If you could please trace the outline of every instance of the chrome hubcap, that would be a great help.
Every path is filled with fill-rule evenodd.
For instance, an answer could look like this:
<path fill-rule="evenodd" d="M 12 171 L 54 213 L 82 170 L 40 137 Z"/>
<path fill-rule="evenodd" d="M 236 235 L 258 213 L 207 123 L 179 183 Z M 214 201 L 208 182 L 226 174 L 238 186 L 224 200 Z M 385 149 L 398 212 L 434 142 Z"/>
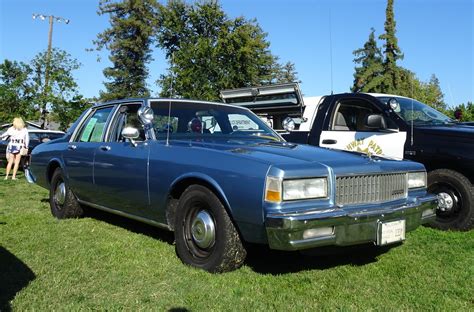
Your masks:
<path fill-rule="evenodd" d="M 191 231 L 192 237 L 197 246 L 201 248 L 207 248 L 212 247 L 215 241 L 215 225 L 213 220 L 209 213 L 205 211 L 200 211 L 196 216 L 192 222 Z"/>
<path fill-rule="evenodd" d="M 450 194 L 443 192 L 442 192 L 437 195 L 438 199 L 438 209 L 440 209 L 442 211 L 448 211 L 452 209 L 454 205 L 454 199 Z"/>
<path fill-rule="evenodd" d="M 59 205 L 63 205 L 65 201 L 66 195 L 66 188 L 64 182 L 60 182 L 56 187 L 54 198 L 55 202 Z"/>

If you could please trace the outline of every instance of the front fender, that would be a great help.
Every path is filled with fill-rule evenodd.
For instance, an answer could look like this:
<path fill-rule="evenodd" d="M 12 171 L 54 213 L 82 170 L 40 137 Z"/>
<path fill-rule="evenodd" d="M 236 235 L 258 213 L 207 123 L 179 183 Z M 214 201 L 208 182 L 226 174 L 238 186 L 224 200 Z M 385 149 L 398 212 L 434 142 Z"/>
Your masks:
<path fill-rule="evenodd" d="M 182 183 L 185 183 L 185 181 L 193 180 L 195 179 L 203 181 L 206 183 L 211 185 L 217 193 L 216 195 L 223 201 L 224 206 L 228 208 L 230 213 L 232 214 L 232 208 L 226 195 L 224 191 L 217 181 L 208 175 L 198 172 L 188 172 L 179 176 L 172 182 L 168 191 L 168 194 L 171 194 L 173 190 L 177 187 Z"/>

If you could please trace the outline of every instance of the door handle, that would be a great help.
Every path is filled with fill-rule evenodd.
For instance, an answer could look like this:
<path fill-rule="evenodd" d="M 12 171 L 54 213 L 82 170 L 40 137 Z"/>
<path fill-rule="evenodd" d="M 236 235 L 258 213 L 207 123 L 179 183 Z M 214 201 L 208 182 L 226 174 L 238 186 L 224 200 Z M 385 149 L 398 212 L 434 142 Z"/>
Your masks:
<path fill-rule="evenodd" d="M 324 139 L 322 142 L 322 144 L 336 144 L 337 142 L 337 140 L 331 139 Z"/>
<path fill-rule="evenodd" d="M 100 146 L 100 150 L 104 151 L 108 151 L 112 148 L 109 146 Z"/>
<path fill-rule="evenodd" d="M 70 150 L 76 150 L 77 148 L 77 146 L 75 145 L 69 145 L 68 148 Z"/>

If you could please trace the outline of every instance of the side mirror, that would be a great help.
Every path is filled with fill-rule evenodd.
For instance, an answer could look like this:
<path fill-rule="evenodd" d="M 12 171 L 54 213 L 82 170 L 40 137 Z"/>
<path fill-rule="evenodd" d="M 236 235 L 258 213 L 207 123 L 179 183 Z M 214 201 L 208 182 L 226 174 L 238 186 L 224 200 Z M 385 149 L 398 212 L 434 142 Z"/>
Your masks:
<path fill-rule="evenodd" d="M 383 130 L 387 129 L 387 125 L 384 117 L 382 116 L 384 115 L 376 114 L 369 114 L 371 115 L 367 115 L 365 122 L 365 126 L 370 129 L 379 130 Z"/>
<path fill-rule="evenodd" d="M 137 144 L 134 140 L 138 138 L 140 134 L 138 129 L 131 127 L 126 127 L 122 130 L 121 134 L 123 138 L 129 139 L 133 146 L 137 146 Z"/>

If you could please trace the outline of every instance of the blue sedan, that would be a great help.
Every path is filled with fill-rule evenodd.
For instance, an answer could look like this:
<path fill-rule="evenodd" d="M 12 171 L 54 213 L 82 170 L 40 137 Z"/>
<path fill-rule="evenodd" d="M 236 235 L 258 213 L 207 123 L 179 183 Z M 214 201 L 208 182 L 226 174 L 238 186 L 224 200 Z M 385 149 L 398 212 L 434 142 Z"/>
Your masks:
<path fill-rule="evenodd" d="M 330 245 L 346 246 L 371 242 L 380 246 L 405 240 L 405 233 L 434 218 L 436 198 L 426 192 L 426 172 L 422 164 L 408 161 L 395 161 L 369 157 L 362 154 L 334 151 L 286 142 L 254 114 L 247 109 L 224 104 L 176 99 L 131 99 L 99 104 L 85 111 L 63 138 L 40 145 L 32 151 L 31 178 L 38 184 L 50 190 L 50 203 L 52 214 L 59 219 L 82 216 L 85 207 L 92 207 L 174 231 L 177 253 L 184 263 L 213 272 L 229 271 L 241 266 L 246 257 L 245 242 L 264 244 L 278 250 L 298 250 Z"/>

